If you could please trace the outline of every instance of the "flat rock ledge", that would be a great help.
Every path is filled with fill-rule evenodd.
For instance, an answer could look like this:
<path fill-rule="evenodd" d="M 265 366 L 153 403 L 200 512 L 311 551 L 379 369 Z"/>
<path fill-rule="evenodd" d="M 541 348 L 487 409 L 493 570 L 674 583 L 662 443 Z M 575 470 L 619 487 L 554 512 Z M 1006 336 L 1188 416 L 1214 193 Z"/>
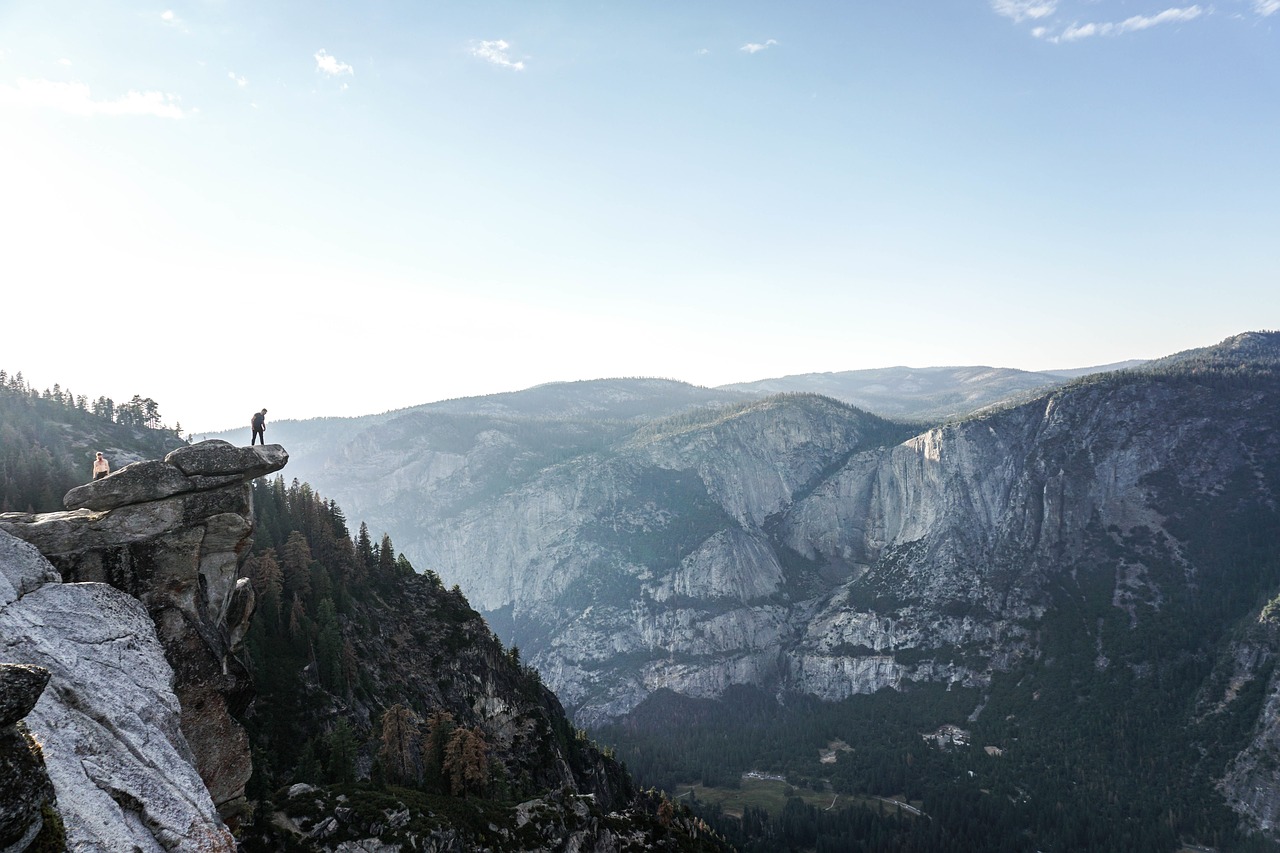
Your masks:
<path fill-rule="evenodd" d="M 162 461 L 152 460 L 130 464 L 104 478 L 71 489 L 64 498 L 64 506 L 69 510 L 87 509 L 101 511 L 158 500 L 190 492 L 205 491 L 263 476 L 283 468 L 288 460 L 288 454 L 280 444 L 239 448 L 222 440 L 209 440 L 172 451 Z"/>

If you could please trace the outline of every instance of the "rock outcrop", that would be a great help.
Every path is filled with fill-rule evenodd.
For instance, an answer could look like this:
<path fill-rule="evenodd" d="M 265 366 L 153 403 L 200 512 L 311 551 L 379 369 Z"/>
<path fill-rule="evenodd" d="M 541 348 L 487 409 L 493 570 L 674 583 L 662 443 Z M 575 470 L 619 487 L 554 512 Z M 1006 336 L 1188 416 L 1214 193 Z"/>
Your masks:
<path fill-rule="evenodd" d="M 56 797 L 43 760 L 42 752 L 22 720 L 31 712 L 49 680 L 49 671 L 41 667 L 12 664 L 0 664 L 0 850 L 23 851 L 42 834 L 53 829 L 46 826 L 46 816 L 53 814 Z"/>
<path fill-rule="evenodd" d="M 79 584 L 101 582 L 131 595 L 144 605 L 167 660 L 165 673 L 151 667 L 156 685 L 165 680 L 171 667 L 183 739 L 219 811 L 229 819 L 238 811 L 251 770 L 247 737 L 235 718 L 252 698 L 251 680 L 235 652 L 253 608 L 251 584 L 236 576 L 252 530 L 251 479 L 284 467 L 289 457 L 279 445 L 244 448 L 216 440 L 176 449 L 163 460 L 134 463 L 101 480 L 73 489 L 66 497 L 67 513 L 0 514 L 0 529 L 33 544 L 48 558 L 70 590 L 101 589 Z M 102 598 L 102 591 L 74 594 Z"/>
<path fill-rule="evenodd" d="M 146 609 L 135 598 L 101 583 L 63 583 L 52 565 L 32 546 L 0 531 L 0 658 L 25 664 L 21 672 L 45 671 L 49 684 L 26 719 L 32 734 L 40 744 L 71 850 L 108 853 L 124 850 L 164 851 L 235 851 L 234 840 L 219 817 L 180 729 L 180 708 L 172 687 L 173 675 Z"/>

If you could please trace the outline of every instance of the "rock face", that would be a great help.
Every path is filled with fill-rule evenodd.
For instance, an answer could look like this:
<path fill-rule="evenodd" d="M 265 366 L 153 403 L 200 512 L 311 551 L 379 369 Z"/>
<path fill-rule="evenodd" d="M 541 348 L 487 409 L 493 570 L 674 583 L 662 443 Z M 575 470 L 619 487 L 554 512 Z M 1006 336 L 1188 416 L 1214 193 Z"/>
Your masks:
<path fill-rule="evenodd" d="M 24 851 L 46 828 L 44 814 L 54 808 L 56 797 L 40 751 L 22 720 L 30 713 L 49 680 L 49 671 L 41 667 L 0 663 L 0 849 Z"/>
<path fill-rule="evenodd" d="M 0 516 L 0 529 L 31 543 L 52 562 L 65 582 L 103 582 L 140 600 L 150 616 L 174 676 L 174 690 L 181 708 L 181 728 L 211 795 L 224 815 L 233 816 L 242 800 L 251 769 L 247 739 L 236 717 L 251 698 L 251 682 L 235 651 L 252 611 L 252 590 L 247 582 L 237 582 L 238 566 L 251 534 L 251 479 L 283 467 L 289 457 L 279 445 L 239 448 L 214 440 L 174 450 L 165 460 L 134 463 L 107 477 L 72 490 L 65 499 L 69 512 L 30 515 L 11 513 Z"/>
<path fill-rule="evenodd" d="M 602 451 L 582 452 L 503 482 L 534 450 L 514 430 L 480 429 L 445 446 L 440 429 L 415 437 L 410 421 L 390 423 L 344 450 L 353 485 L 332 484 L 343 501 L 390 532 L 413 560 L 460 584 L 503 637 L 520 645 L 582 724 L 592 724 L 626 712 L 657 688 L 712 698 L 730 684 L 748 683 L 835 699 L 924 679 L 982 686 L 993 674 L 1037 654 L 1035 625 L 1045 611 L 1054 577 L 1083 561 L 1122 566 L 1114 591 L 1116 606 L 1136 613 L 1161 599 L 1163 583 L 1138 551 L 1103 556 L 1134 536 L 1148 536 L 1179 553 L 1178 534 L 1168 528 L 1166 515 L 1219 482 L 1254 484 L 1241 501 L 1265 500 L 1277 451 L 1268 427 L 1276 405 L 1274 382 L 1252 391 L 1159 381 L 1136 373 L 1068 387 L 1022 405 L 912 436 L 852 408 L 811 396 L 783 397 L 634 428 Z M 468 496 L 449 505 L 445 495 Z"/>
<path fill-rule="evenodd" d="M 923 431 L 900 428 L 828 399 L 795 395 L 638 422 L 462 417 L 414 413 L 354 434 L 342 447 L 326 448 L 331 467 L 309 478 L 376 529 L 386 529 L 415 563 L 459 584 L 506 641 L 517 643 L 583 725 L 626 714 L 659 688 L 711 699 L 736 683 L 833 699 L 926 681 L 971 686 L 984 695 L 1000 675 L 1051 660 L 1046 636 L 1073 652 L 1070 665 L 1094 672 L 1131 673 L 1138 684 L 1158 670 L 1170 637 L 1195 637 L 1177 653 L 1204 662 L 1227 646 L 1234 625 L 1276 591 L 1273 544 L 1280 547 L 1280 333 L 1250 333 L 1132 370 L 1090 378 L 977 417 Z M 1227 799 L 1254 825 L 1270 825 L 1277 807 L 1269 767 L 1273 713 L 1261 704 L 1253 747 L 1213 759 Z M 1256 697 L 1270 670 L 1241 668 L 1242 690 Z"/>
<path fill-rule="evenodd" d="M 30 675 L 40 671 L 49 683 L 26 721 L 41 746 L 71 850 L 107 853 L 124 850 L 235 851 L 235 845 L 193 764 L 192 753 L 180 729 L 178 701 L 172 689 L 173 676 L 147 611 L 137 599 L 101 583 L 63 583 L 53 566 L 30 545 L 0 531 L 0 657 L 27 665 L 8 669 L 21 675 L 5 682 L 40 683 Z"/>

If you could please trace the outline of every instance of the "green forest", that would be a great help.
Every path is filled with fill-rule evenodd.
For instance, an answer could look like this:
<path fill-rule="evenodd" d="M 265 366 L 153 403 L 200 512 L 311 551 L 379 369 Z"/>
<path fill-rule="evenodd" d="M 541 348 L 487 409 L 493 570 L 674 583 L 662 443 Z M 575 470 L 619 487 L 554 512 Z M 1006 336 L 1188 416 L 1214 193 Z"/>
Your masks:
<path fill-rule="evenodd" d="M 705 825 L 661 793 L 638 791 L 624 770 L 571 725 L 535 670 L 521 663 L 518 649 L 504 649 L 457 587 L 445 589 L 433 571 L 417 572 L 386 535 L 375 539 L 364 524 L 351 536 L 343 511 L 305 485 L 278 477 L 253 483 L 255 526 L 252 550 L 245 567 L 258 601 L 245 643 L 256 694 L 243 715 L 253 748 L 254 770 L 240 836 L 245 851 L 310 850 L 273 820 L 275 812 L 297 807 L 286 794 L 294 783 L 317 785 L 358 813 L 351 826 L 369 825 L 388 809 L 410 808 L 403 834 L 421 836 L 447 826 L 478 843 L 499 844 L 515 803 L 559 789 L 561 761 L 581 780 L 596 779 L 597 795 L 631 809 L 621 827 L 641 828 L 679 850 L 722 850 L 724 845 L 707 831 L 700 840 L 684 828 Z M 504 749 L 494 738 L 493 723 L 476 712 L 478 685 L 487 681 L 505 697 L 509 721 L 529 734 Z"/>
<path fill-rule="evenodd" d="M 21 372 L 12 374 L 0 369 L 0 512 L 41 512 L 62 510 L 62 497 L 68 490 L 89 480 L 94 453 L 103 450 L 114 464 L 118 453 L 132 459 L 161 458 L 169 451 L 181 445 L 180 427 L 164 428 L 156 401 L 136 395 L 128 403 L 118 404 L 105 396 L 92 400 L 56 385 L 41 392 L 28 385 Z"/>
<path fill-rule="evenodd" d="M 904 800 L 920 808 L 921 816 L 862 806 L 826 811 L 796 797 L 774 814 L 749 808 L 731 815 L 705 803 L 694 808 L 741 850 L 1174 851 L 1187 844 L 1237 851 L 1277 849 L 1260 837 L 1246 836 L 1214 786 L 1230 759 L 1245 746 L 1262 711 L 1271 664 L 1235 691 L 1229 704 L 1210 700 L 1226 691 L 1223 661 L 1230 651 L 1223 641 L 1259 633 L 1257 614 L 1280 612 L 1258 593 L 1280 587 L 1280 536 L 1265 507 L 1182 495 L 1170 525 L 1187 540 L 1202 574 L 1197 588 L 1171 582 L 1182 566 L 1160 542 L 1096 530 L 1097 553 L 1111 556 L 1061 573 L 1041 629 L 1042 655 L 995 677 L 987 690 L 918 683 L 834 703 L 743 687 L 730 688 L 719 700 L 695 700 L 659 690 L 623 720 L 592 732 L 600 742 L 613 746 L 642 784 L 653 784 L 677 795 L 694 783 L 717 789 L 736 789 L 748 770 L 783 776 L 793 789 Z M 1139 554 L 1170 595 L 1159 609 L 1148 609 L 1136 623 L 1110 600 L 1119 555 Z M 926 737 L 948 724 L 965 731 L 964 743 L 940 744 Z M 1108 649 L 1109 666 L 1096 665 L 1099 646 Z M 1231 615 L 1252 607 L 1252 615 L 1237 623 Z"/>

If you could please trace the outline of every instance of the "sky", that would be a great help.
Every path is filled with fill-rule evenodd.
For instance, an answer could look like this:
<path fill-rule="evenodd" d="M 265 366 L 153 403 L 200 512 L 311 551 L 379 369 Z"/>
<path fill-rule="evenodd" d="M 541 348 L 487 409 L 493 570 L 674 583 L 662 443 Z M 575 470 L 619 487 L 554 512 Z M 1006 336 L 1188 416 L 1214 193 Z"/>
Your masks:
<path fill-rule="evenodd" d="M 1280 0 L 1232 0 L 1170 7 L 1167 0 L 950 0 L 944 3 L 513 0 L 320 2 L 0 0 L 0 368 L 91 396 L 155 398 L 166 424 L 198 432 L 236 426 L 264 406 L 272 419 L 361 414 L 557 381 L 622 376 L 667 377 L 709 386 L 799 373 L 910 365 L 986 365 L 1042 370 L 1157 357 L 1251 330 L 1280 328 Z"/>

